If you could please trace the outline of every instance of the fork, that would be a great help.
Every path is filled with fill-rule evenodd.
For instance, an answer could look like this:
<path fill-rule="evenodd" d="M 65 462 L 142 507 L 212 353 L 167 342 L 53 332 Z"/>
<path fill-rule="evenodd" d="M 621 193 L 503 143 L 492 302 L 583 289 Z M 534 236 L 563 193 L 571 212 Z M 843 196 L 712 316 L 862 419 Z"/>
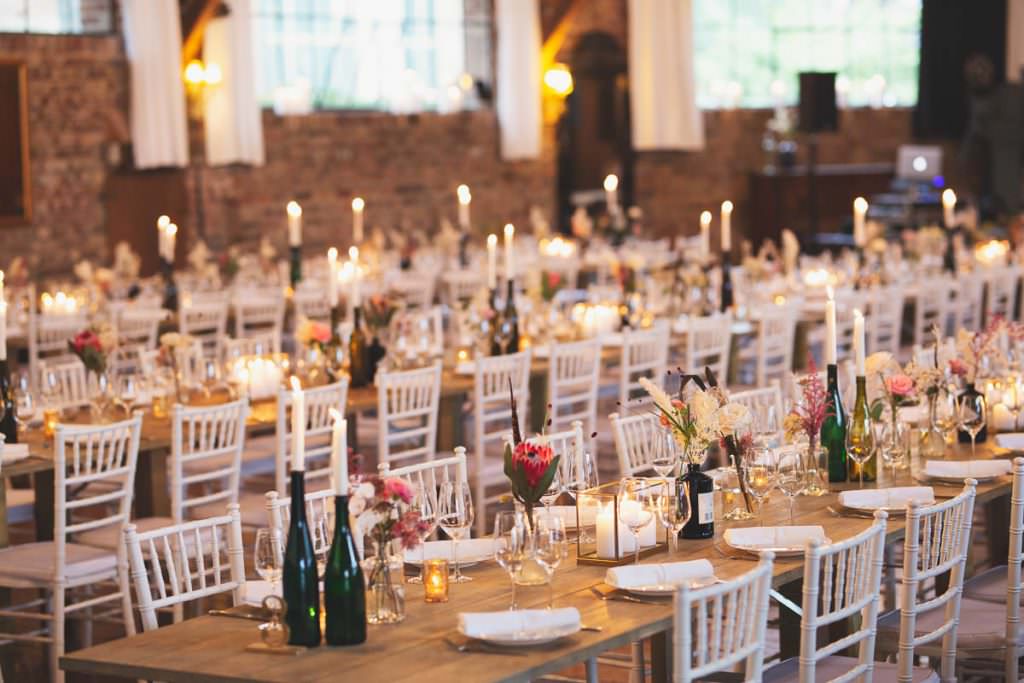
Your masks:
<path fill-rule="evenodd" d="M 712 546 L 716 552 L 726 559 L 737 560 L 757 561 L 760 559 L 755 556 L 735 555 L 727 553 L 723 550 L 714 542 Z"/>

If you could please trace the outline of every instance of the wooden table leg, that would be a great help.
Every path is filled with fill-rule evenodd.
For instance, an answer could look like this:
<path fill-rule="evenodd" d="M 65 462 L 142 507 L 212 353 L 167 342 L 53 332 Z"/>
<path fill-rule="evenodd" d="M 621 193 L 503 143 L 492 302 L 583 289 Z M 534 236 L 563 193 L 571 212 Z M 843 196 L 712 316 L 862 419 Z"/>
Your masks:
<path fill-rule="evenodd" d="M 437 445 L 437 451 L 444 453 L 450 453 L 456 446 L 465 445 L 463 437 L 462 410 L 465 397 L 462 393 L 442 397 L 439 406 Z"/>
<path fill-rule="evenodd" d="M 651 680 L 657 683 L 666 683 L 672 680 L 672 672 L 673 658 L 672 645 L 673 633 L 670 629 L 653 635 L 650 639 L 651 645 Z"/>
<path fill-rule="evenodd" d="M 50 470 L 33 473 L 34 497 L 34 517 L 36 525 L 36 541 L 43 541 L 53 540 L 54 534 L 54 472 Z"/>
<path fill-rule="evenodd" d="M 156 449 L 140 453 L 136 471 L 134 504 L 136 518 L 159 516 L 170 516 L 170 505 L 167 468 L 169 453 L 166 449 Z"/>
<path fill-rule="evenodd" d="M 779 608 L 779 619 L 780 657 L 782 661 L 799 655 L 801 631 L 801 617 L 780 603 Z M 783 596 L 798 605 L 802 604 L 802 579 L 797 579 L 777 589 Z"/>

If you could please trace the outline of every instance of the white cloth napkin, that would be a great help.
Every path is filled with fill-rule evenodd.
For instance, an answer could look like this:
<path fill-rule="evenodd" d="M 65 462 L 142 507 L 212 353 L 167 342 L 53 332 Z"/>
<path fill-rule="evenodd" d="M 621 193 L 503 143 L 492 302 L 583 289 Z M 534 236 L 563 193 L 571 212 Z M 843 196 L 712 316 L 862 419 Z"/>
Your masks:
<path fill-rule="evenodd" d="M 605 583 L 616 588 L 634 588 L 677 585 L 690 581 L 712 577 L 715 573 L 709 560 L 701 559 L 692 561 L 626 566 L 610 568 L 606 573 Z"/>
<path fill-rule="evenodd" d="M 811 526 L 753 527 L 727 529 L 724 538 L 726 543 L 731 546 L 768 549 L 775 548 L 803 548 L 809 540 L 815 539 L 824 542 L 826 538 L 823 527 L 816 525 Z"/>
<path fill-rule="evenodd" d="M 915 487 L 896 487 L 879 489 L 852 490 L 839 492 L 839 503 L 845 507 L 865 509 L 894 508 L 904 508 L 909 502 L 914 501 L 924 504 L 931 504 L 935 501 L 933 488 L 929 486 L 919 486 Z"/>
<path fill-rule="evenodd" d="M 996 435 L 995 440 L 997 445 L 1002 448 L 1018 451 L 1024 451 L 1024 433 L 1017 432 L 1015 433 L 1005 433 Z"/>
<path fill-rule="evenodd" d="M 405 551 L 405 561 L 419 562 L 423 559 L 445 559 L 450 562 L 454 562 L 453 542 L 449 540 L 425 542 L 422 546 Z M 460 562 L 472 562 L 490 559 L 494 551 L 494 539 L 489 538 L 466 539 L 458 542 L 458 555 Z"/>
<path fill-rule="evenodd" d="M 261 605 L 264 598 L 272 593 L 271 586 L 273 585 L 268 581 L 258 580 L 247 581 L 243 586 L 243 601 L 248 604 L 255 605 Z M 276 593 L 280 595 L 280 588 Z"/>
<path fill-rule="evenodd" d="M 459 613 L 460 632 L 469 637 L 479 638 L 507 636 L 511 637 L 521 633 L 568 629 L 573 628 L 578 630 L 580 626 L 580 613 L 575 607 L 547 610 L 525 610 L 475 613 Z"/>
<path fill-rule="evenodd" d="M 948 461 L 928 460 L 925 465 L 924 472 L 926 476 L 945 478 L 965 478 L 969 477 L 988 478 L 1009 474 L 1013 468 L 1009 460 Z"/>
<path fill-rule="evenodd" d="M 3 460 L 3 464 L 12 463 L 26 458 L 30 455 L 28 444 L 18 443 L 20 444 L 7 444 L 5 443 L 2 448 Z"/>

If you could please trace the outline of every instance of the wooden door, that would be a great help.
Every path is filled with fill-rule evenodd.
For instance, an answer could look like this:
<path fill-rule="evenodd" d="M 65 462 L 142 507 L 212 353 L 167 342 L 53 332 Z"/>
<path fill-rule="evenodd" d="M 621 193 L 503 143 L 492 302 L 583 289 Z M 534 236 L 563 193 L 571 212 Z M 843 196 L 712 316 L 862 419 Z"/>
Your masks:
<path fill-rule="evenodd" d="M 191 231 L 188 222 L 189 204 L 183 169 L 161 169 L 149 171 L 120 172 L 111 175 L 108 179 L 104 200 L 107 218 L 107 231 L 111 254 L 117 242 L 126 241 L 142 258 L 141 274 L 146 275 L 154 274 L 158 269 L 156 220 L 161 215 L 166 213 L 178 227 L 176 250 L 176 263 L 183 263 L 188 251 Z"/>

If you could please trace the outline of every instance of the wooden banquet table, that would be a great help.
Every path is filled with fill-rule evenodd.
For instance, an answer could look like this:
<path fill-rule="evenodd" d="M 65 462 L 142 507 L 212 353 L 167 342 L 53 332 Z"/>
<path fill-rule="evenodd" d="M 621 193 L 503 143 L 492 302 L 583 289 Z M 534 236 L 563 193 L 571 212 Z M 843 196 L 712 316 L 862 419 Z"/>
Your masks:
<path fill-rule="evenodd" d="M 126 639 L 117 640 L 67 654 L 60 664 L 67 671 L 185 683 L 216 683 L 249 681 L 294 683 L 331 680 L 398 681 L 423 678 L 426 673 L 437 680 L 493 681 L 523 681 L 565 669 L 613 648 L 647 637 L 653 638 L 653 680 L 666 681 L 671 679 L 671 599 L 640 603 L 598 599 L 590 589 L 603 581 L 604 568 L 576 564 L 572 557 L 556 571 L 553 586 L 555 607 L 578 607 L 584 625 L 601 628 L 600 632 L 583 631 L 549 645 L 523 649 L 500 649 L 498 654 L 456 651 L 451 642 L 463 642 L 456 629 L 459 611 L 507 610 L 510 598 L 509 577 L 491 561 L 465 570 L 475 579 L 470 583 L 452 585 L 448 604 L 425 604 L 417 584 L 406 585 L 408 616 L 400 625 L 370 627 L 367 643 L 356 647 L 340 648 L 322 646 L 295 656 L 273 656 L 244 652 L 244 647 L 259 640 L 255 621 L 207 615 Z M 677 553 L 655 555 L 648 561 L 659 562 L 705 558 L 711 561 L 719 578 L 730 578 L 753 568 L 754 560 L 722 545 L 722 532 L 731 524 L 718 520 L 715 539 L 680 542 Z M 796 524 L 820 524 L 833 541 L 841 541 L 869 526 L 871 519 L 835 515 L 827 509 L 838 505 L 835 492 L 819 497 L 798 497 L 796 505 Z M 799 604 L 803 565 L 802 558 L 776 560 L 773 585 L 784 595 Z M 783 658 L 797 653 L 799 645 L 799 617 L 782 608 L 780 634 Z M 978 502 L 998 509 L 1010 492 L 1009 476 L 977 486 Z M 764 524 L 788 524 L 788 505 L 777 491 L 765 506 Z M 994 540 L 1007 534 L 1008 515 L 989 511 L 987 530 Z M 904 519 L 895 516 L 889 520 L 887 542 L 895 542 L 904 536 Z M 520 599 L 522 607 L 543 607 L 547 591 L 535 590 Z M 936 498 L 952 497 L 963 489 L 960 485 L 935 483 Z M 908 471 L 901 471 L 893 481 L 883 473 L 880 486 L 914 484 Z M 1011 453 L 988 444 L 980 447 L 978 457 L 1010 457 Z M 969 457 L 969 448 L 950 447 L 948 459 Z M 856 483 L 833 488 L 856 488 Z"/>

